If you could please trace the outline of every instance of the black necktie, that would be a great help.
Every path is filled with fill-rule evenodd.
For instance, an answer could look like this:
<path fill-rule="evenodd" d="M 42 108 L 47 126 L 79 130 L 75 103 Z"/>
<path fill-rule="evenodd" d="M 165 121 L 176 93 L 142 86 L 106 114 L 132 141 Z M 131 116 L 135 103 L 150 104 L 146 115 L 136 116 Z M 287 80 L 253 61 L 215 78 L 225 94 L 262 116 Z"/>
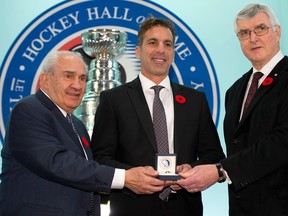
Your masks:
<path fill-rule="evenodd" d="M 162 88 L 164 88 L 163 86 L 159 86 L 157 85 L 150 88 L 154 89 L 155 93 L 153 104 L 153 122 L 156 139 L 157 147 L 159 155 L 160 154 L 169 154 L 168 139 L 167 125 L 165 111 L 162 103 L 159 97 L 159 93 Z M 162 200 L 166 200 L 166 199 L 169 195 L 171 191 L 171 187 L 167 187 L 159 194 L 159 198 Z"/>
<path fill-rule="evenodd" d="M 248 92 L 246 100 L 244 106 L 243 113 L 245 112 L 247 108 L 255 94 L 257 89 L 258 89 L 258 83 L 259 79 L 263 76 L 263 73 L 259 72 L 255 72 L 257 73 L 253 74 L 253 78 Z"/>

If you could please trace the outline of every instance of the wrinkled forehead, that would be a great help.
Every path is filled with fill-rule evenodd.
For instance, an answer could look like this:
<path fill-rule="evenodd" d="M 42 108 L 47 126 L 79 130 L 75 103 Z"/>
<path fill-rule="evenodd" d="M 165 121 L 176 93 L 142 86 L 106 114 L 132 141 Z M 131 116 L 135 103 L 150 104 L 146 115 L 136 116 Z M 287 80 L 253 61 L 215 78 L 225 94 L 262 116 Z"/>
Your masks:
<path fill-rule="evenodd" d="M 66 56 L 68 57 L 60 58 L 59 57 L 58 65 L 57 63 L 56 67 L 58 70 L 58 72 L 62 73 L 66 71 L 66 72 L 77 73 L 82 73 L 86 74 L 87 73 L 86 68 L 86 66 L 84 62 L 79 58 L 74 56 Z"/>

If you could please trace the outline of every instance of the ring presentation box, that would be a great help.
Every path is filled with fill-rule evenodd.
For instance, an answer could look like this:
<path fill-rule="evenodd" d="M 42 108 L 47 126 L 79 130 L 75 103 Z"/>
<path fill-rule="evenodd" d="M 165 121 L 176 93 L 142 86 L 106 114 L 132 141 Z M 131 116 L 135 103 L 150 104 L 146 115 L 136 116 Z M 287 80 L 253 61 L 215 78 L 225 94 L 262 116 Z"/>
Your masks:
<path fill-rule="evenodd" d="M 173 181 L 181 179 L 181 177 L 177 174 L 176 173 L 176 163 L 177 155 L 175 154 L 156 154 L 156 169 L 159 173 L 159 174 L 158 178 L 162 180 L 171 180 Z"/>

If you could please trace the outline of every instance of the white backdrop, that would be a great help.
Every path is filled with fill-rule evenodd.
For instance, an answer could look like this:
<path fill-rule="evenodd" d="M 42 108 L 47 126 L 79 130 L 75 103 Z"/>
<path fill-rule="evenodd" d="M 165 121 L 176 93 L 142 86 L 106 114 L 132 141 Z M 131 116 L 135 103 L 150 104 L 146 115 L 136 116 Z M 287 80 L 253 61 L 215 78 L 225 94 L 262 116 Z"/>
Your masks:
<path fill-rule="evenodd" d="M 248 0 L 223 0 L 219 1 L 211 0 L 200 1 L 182 0 L 166 1 L 168 0 L 157 0 L 153 1 L 161 5 L 175 14 L 189 26 L 202 42 L 208 53 L 214 65 L 220 88 L 220 116 L 218 126 L 218 130 L 222 145 L 225 151 L 225 146 L 222 129 L 222 125 L 224 114 L 224 100 L 225 92 L 233 82 L 251 67 L 250 63 L 245 58 L 240 49 L 238 40 L 233 30 L 233 20 L 237 12 L 247 4 L 253 2 Z M 52 6 L 62 1 L 56 0 L 47 0 L 43 1 L 35 0 L 9 0 L 0 2 L 0 24 L 1 34 L 0 39 L 1 43 L 0 52 L 0 62 L 2 62 L 10 46 L 21 31 L 37 16 Z M 224 216 L 228 215 L 228 207 L 227 184 L 217 184 L 203 192 L 204 208 L 204 216 Z M 288 53 L 288 0 L 262 0 L 261 2 L 270 6 L 275 12 L 278 18 L 282 28 L 282 51 L 286 56 Z M 2 145 L 0 144 L 0 150 Z"/>

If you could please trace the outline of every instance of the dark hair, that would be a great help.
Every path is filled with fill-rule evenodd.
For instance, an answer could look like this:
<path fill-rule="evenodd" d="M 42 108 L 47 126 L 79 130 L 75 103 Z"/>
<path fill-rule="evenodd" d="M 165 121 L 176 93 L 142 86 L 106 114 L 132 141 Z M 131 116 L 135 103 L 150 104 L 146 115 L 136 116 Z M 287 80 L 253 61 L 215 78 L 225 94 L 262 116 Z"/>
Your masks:
<path fill-rule="evenodd" d="M 146 32 L 146 31 L 155 26 L 160 26 L 168 28 L 171 31 L 173 39 L 173 44 L 175 41 L 176 33 L 175 28 L 173 22 L 167 19 L 161 18 L 157 18 L 152 16 L 150 17 L 149 17 L 142 23 L 138 32 L 138 46 L 142 46 L 143 41 L 144 37 L 144 35 Z"/>

